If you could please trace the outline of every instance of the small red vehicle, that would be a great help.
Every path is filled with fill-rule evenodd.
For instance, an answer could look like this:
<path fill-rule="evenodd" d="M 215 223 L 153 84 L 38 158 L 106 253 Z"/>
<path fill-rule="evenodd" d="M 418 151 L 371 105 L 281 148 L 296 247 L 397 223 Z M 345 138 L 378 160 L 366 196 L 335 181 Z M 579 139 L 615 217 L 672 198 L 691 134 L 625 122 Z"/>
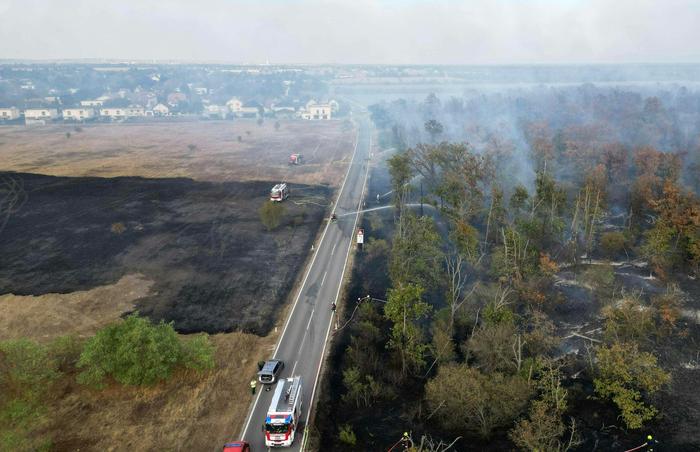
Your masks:
<path fill-rule="evenodd" d="M 250 446 L 248 442 L 242 441 L 227 443 L 223 446 L 223 452 L 250 452 Z"/>
<path fill-rule="evenodd" d="M 303 163 L 303 158 L 302 154 L 295 153 L 290 155 L 289 162 L 290 165 L 299 165 Z"/>

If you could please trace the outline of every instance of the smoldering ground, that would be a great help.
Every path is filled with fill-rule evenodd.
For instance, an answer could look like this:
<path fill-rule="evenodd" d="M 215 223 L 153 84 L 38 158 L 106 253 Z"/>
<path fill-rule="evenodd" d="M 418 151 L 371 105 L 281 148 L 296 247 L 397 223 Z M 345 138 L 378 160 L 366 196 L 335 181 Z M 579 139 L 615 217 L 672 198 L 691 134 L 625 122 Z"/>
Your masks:
<path fill-rule="evenodd" d="M 272 326 L 310 247 L 329 198 L 330 190 L 324 187 L 292 186 L 296 201 L 307 199 L 314 202 L 302 203 L 286 202 L 282 225 L 270 232 L 261 225 L 258 210 L 267 200 L 271 182 L 221 183 L 198 182 L 188 179 L 147 179 L 134 177 L 102 178 L 69 178 L 20 173 L 0 173 L 0 178 L 6 182 L 0 192 L 0 198 L 5 199 L 0 225 L 6 223 L 0 234 L 0 294 L 36 295 L 54 292 L 67 293 L 113 283 L 125 274 L 140 273 L 155 282 L 150 295 L 137 302 L 137 310 L 155 320 L 174 321 L 177 331 L 188 333 L 203 331 L 210 333 L 238 330 L 264 335 Z"/>

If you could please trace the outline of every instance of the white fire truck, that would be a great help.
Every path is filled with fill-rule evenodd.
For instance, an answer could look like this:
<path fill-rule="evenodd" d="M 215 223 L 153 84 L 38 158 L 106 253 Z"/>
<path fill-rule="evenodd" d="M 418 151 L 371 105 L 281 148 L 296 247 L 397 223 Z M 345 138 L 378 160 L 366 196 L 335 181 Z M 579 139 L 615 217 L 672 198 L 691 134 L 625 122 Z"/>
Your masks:
<path fill-rule="evenodd" d="M 288 198 L 290 193 L 287 183 L 281 183 L 275 185 L 272 189 L 270 195 L 270 201 L 280 202 Z"/>
<path fill-rule="evenodd" d="M 277 383 L 265 421 L 265 445 L 268 447 L 287 447 L 291 446 L 295 438 L 295 434 L 302 414 L 302 380 L 300 375 L 294 377 L 281 380 Z"/>

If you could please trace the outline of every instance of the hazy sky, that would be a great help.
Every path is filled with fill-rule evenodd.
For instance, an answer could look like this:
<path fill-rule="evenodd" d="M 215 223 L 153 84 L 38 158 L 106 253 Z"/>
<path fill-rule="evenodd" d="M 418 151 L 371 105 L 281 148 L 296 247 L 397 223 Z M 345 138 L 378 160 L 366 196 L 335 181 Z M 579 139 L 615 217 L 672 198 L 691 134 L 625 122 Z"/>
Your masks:
<path fill-rule="evenodd" d="M 520 63 L 700 62 L 700 0 L 463 0 L 256 0 L 0 0 L 0 58 L 25 59 L 107 58 L 112 59 L 165 59 L 261 63 L 267 60 L 273 63 L 501 64 Z"/>

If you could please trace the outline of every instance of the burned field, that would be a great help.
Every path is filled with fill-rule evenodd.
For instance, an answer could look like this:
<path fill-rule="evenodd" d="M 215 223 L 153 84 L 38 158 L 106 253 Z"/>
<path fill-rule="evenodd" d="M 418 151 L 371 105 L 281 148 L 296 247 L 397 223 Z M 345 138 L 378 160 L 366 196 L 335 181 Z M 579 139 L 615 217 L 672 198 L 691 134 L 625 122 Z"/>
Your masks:
<path fill-rule="evenodd" d="M 140 274 L 153 283 L 148 294 L 134 302 L 138 311 L 156 320 L 174 321 L 177 330 L 184 333 L 243 331 L 265 336 L 274 323 L 310 247 L 330 199 L 331 190 L 323 186 L 291 185 L 293 198 L 285 203 L 281 226 L 268 232 L 259 219 L 259 208 L 267 201 L 271 184 L 267 182 L 200 182 L 184 178 L 146 179 L 138 177 L 99 178 L 95 177 L 56 177 L 25 173 L 0 173 L 4 184 L 0 196 L 4 200 L 0 236 L 0 294 L 31 295 L 75 292 L 115 283 L 125 275 Z"/>

